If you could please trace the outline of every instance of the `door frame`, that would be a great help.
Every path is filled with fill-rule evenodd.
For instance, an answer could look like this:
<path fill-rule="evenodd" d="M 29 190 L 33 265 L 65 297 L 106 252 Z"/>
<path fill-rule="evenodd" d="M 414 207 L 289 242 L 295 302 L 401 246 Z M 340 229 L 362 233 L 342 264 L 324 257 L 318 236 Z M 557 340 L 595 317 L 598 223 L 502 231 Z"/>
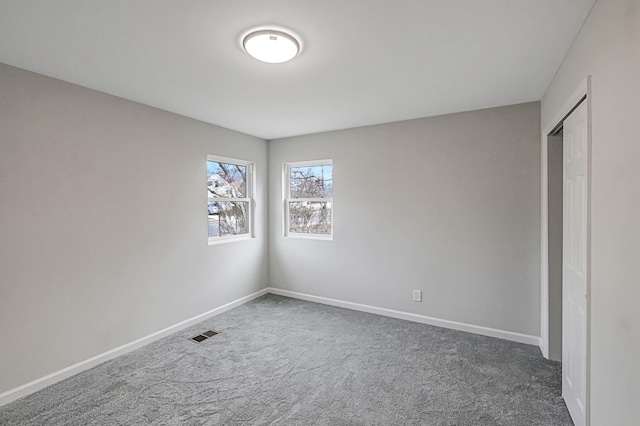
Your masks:
<path fill-rule="evenodd" d="M 592 143 L 592 105 L 591 76 L 588 75 L 554 115 L 552 120 L 542 128 L 541 141 L 541 305 L 540 328 L 540 348 L 545 358 L 549 358 L 549 260 L 548 255 L 549 251 L 548 230 L 549 225 L 548 184 L 549 169 L 548 158 L 548 145 L 550 136 L 559 128 L 566 117 L 582 102 L 586 102 L 587 108 L 587 136 L 588 140 L 587 147 L 588 162 L 587 169 L 587 234 L 586 238 L 587 246 L 587 287 L 586 310 L 587 321 L 586 340 L 586 426 L 590 425 L 591 367 L 591 215 Z"/>

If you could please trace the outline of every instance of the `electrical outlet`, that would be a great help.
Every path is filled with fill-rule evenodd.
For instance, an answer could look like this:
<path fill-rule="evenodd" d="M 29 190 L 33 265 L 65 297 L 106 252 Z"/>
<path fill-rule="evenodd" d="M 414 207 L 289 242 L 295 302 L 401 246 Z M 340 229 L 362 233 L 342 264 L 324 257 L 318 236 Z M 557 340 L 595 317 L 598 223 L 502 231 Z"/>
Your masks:
<path fill-rule="evenodd" d="M 420 290 L 413 290 L 413 301 L 416 301 L 421 302 L 422 300 L 422 291 Z"/>

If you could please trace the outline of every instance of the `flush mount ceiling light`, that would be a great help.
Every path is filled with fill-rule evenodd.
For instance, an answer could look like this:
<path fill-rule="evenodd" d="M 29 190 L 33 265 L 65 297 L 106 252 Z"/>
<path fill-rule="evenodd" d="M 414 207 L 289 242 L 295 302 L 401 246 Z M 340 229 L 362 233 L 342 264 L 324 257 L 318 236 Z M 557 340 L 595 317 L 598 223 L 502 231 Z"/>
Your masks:
<path fill-rule="evenodd" d="M 267 63 L 281 63 L 289 61 L 299 55 L 301 48 L 301 44 L 295 37 L 288 33 L 281 30 L 269 29 L 261 29 L 252 31 L 245 36 L 242 41 L 242 45 L 245 51 L 254 58 Z"/>

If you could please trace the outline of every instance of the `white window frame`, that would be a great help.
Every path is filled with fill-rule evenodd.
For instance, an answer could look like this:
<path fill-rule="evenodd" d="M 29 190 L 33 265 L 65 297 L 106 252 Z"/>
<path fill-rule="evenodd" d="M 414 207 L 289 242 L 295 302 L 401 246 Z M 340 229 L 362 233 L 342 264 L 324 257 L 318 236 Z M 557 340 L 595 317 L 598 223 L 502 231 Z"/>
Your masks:
<path fill-rule="evenodd" d="M 216 202 L 248 202 L 247 223 L 247 233 L 239 235 L 220 236 L 214 237 L 208 237 L 208 245 L 215 245 L 225 243 L 247 240 L 254 238 L 254 189 L 256 184 L 255 179 L 255 163 L 249 161 L 214 155 L 207 155 L 207 161 L 209 161 L 246 166 L 247 170 L 246 183 L 246 198 L 231 198 L 227 197 L 221 198 L 216 198 Z"/>
<path fill-rule="evenodd" d="M 322 240 L 333 240 L 334 216 L 334 206 L 333 197 L 319 198 L 291 198 L 290 189 L 290 172 L 291 168 L 302 167 L 307 167 L 329 165 L 333 166 L 333 159 L 325 159 L 323 160 L 318 160 L 283 163 L 283 233 L 284 237 L 291 238 Z M 330 235 L 318 234 L 296 233 L 289 231 L 289 204 L 291 201 L 300 202 L 331 202 L 331 222 Z"/>

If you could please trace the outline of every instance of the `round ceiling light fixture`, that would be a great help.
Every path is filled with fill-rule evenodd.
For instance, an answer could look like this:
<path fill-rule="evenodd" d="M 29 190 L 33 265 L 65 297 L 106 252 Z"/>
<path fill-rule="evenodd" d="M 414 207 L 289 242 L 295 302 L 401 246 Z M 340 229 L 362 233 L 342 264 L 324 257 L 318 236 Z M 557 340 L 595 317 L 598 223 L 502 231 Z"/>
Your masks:
<path fill-rule="evenodd" d="M 301 45 L 298 39 L 285 31 L 273 29 L 258 29 L 250 32 L 243 38 L 242 45 L 245 51 L 254 58 L 263 62 L 270 63 L 281 63 L 289 61 L 299 55 L 301 50 Z"/>

